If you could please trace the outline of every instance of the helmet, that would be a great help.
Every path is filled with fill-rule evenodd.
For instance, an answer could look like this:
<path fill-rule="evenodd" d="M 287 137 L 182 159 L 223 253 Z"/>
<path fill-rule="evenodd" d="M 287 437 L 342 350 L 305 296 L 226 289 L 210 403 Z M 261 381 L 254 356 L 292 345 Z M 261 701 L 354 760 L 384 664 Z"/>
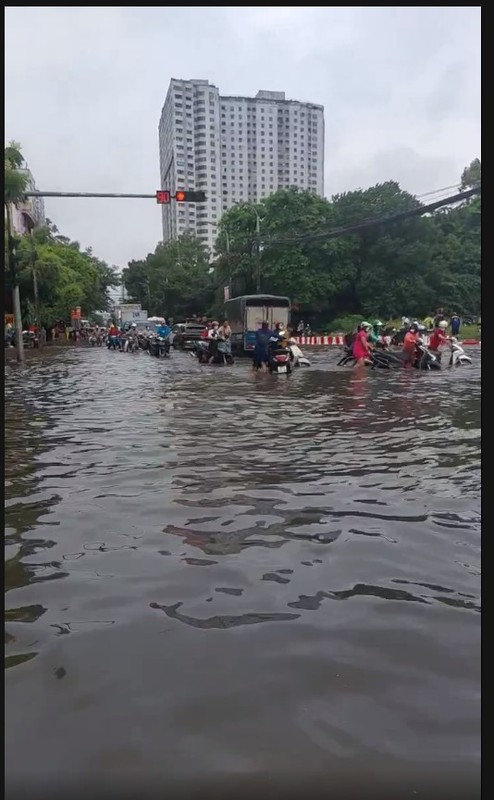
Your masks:
<path fill-rule="evenodd" d="M 366 330 L 370 329 L 372 327 L 369 322 L 365 321 L 362 321 L 360 324 L 360 328 Z"/>
<path fill-rule="evenodd" d="M 418 333 L 420 329 L 419 326 L 420 325 L 416 322 L 413 322 L 410 327 L 410 331 Z"/>
<path fill-rule="evenodd" d="M 438 327 L 444 330 L 447 329 L 448 325 L 447 321 L 443 320 L 439 322 Z"/>
<path fill-rule="evenodd" d="M 136 328 L 137 326 L 137 325 L 134 321 L 131 325 L 131 328 Z"/>
<path fill-rule="evenodd" d="M 373 323 L 373 327 L 377 328 L 378 327 L 383 327 L 383 323 L 379 320 L 375 320 Z"/>
<path fill-rule="evenodd" d="M 402 319 L 403 324 L 406 325 L 410 325 L 410 321 L 409 318 L 406 317 Z"/>

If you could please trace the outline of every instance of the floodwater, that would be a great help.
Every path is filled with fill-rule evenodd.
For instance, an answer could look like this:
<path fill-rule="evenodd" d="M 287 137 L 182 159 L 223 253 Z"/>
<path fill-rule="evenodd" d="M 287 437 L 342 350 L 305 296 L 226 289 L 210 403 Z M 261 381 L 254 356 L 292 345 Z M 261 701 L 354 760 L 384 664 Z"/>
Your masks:
<path fill-rule="evenodd" d="M 255 784 L 260 797 L 267 787 L 370 797 L 371 792 L 397 797 L 480 797 L 480 348 L 470 348 L 474 366 L 435 374 L 363 372 L 335 367 L 339 351 L 330 348 L 312 355 L 313 366 L 290 376 L 253 375 L 243 361 L 230 368 L 201 368 L 185 353 L 166 361 L 97 349 L 53 349 L 30 359 L 26 368 L 6 365 L 6 763 L 8 796 L 20 798 L 54 794 L 69 798 L 80 788 L 94 793 L 173 796 L 176 791 L 230 784 L 236 793 Z"/>

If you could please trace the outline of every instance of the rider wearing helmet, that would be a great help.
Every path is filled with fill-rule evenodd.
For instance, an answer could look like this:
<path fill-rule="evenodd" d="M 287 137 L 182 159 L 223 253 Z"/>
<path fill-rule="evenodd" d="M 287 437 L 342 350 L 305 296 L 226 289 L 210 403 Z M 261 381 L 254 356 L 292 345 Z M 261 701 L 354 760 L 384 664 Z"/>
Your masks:
<path fill-rule="evenodd" d="M 448 326 L 447 320 L 442 320 L 438 322 L 438 323 L 430 339 L 429 348 L 432 351 L 438 351 L 441 345 L 445 344 L 448 340 L 446 333 Z"/>
<path fill-rule="evenodd" d="M 382 335 L 383 324 L 380 320 L 376 320 L 372 323 L 372 327 L 368 337 L 368 341 L 372 344 L 375 345 L 383 342 Z"/>
<path fill-rule="evenodd" d="M 356 365 L 364 364 L 370 357 L 371 353 L 368 341 L 368 337 L 372 327 L 369 322 L 363 321 L 359 324 L 359 329 L 353 344 L 353 355 L 356 360 Z"/>
<path fill-rule="evenodd" d="M 209 327 L 207 338 L 211 340 L 215 340 L 219 338 L 219 322 L 214 320 L 211 324 L 210 329 Z"/>
<path fill-rule="evenodd" d="M 162 323 L 159 323 L 156 328 L 156 331 L 157 335 L 161 337 L 166 339 L 170 334 L 171 333 L 171 329 L 166 322 Z"/>
<path fill-rule="evenodd" d="M 410 326 L 409 330 L 406 333 L 404 339 L 402 354 L 403 359 L 406 365 L 411 365 L 415 357 L 416 344 L 419 338 L 419 326 L 417 322 L 413 322 Z"/>

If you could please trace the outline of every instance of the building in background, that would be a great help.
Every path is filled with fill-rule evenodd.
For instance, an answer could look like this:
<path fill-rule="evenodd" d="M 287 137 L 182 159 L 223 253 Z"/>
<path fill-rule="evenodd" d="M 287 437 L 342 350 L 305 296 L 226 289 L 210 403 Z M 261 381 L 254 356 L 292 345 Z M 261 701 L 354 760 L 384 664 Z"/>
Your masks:
<path fill-rule="evenodd" d="M 219 89 L 205 80 L 183 80 L 171 79 L 159 125 L 160 172 L 161 187 L 174 193 L 177 189 L 206 191 L 207 201 L 203 204 L 179 204 L 174 201 L 162 206 L 163 241 L 167 242 L 189 230 L 213 251 L 219 219 L 234 203 L 249 202 L 256 203 L 279 189 L 294 186 L 324 196 L 324 107 L 317 104 L 286 100 L 284 92 L 259 91 L 255 98 L 219 96 Z"/>
<path fill-rule="evenodd" d="M 32 229 L 46 224 L 44 201 L 42 197 L 30 197 L 16 207 L 12 204 L 10 209 L 14 231 L 18 235 L 23 235 L 29 233 Z M 31 172 L 28 168 L 17 170 L 25 175 L 28 179 L 26 189 L 28 191 L 36 191 L 35 182 Z"/>

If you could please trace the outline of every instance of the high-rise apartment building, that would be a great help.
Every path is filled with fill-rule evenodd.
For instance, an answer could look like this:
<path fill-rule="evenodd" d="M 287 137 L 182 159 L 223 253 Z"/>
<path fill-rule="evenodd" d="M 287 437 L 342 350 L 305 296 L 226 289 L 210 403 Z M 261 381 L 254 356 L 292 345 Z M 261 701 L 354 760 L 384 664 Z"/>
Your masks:
<path fill-rule="evenodd" d="M 324 195 L 324 110 L 322 105 L 286 100 L 284 92 L 259 91 L 255 98 L 220 96 L 218 89 L 206 80 L 171 80 L 159 125 L 160 170 L 161 188 L 174 192 L 178 189 L 205 190 L 207 199 L 206 203 L 194 205 L 173 202 L 163 206 L 163 240 L 168 241 L 189 230 L 213 251 L 220 216 L 236 202 L 257 202 L 279 189 L 294 186 Z"/>

